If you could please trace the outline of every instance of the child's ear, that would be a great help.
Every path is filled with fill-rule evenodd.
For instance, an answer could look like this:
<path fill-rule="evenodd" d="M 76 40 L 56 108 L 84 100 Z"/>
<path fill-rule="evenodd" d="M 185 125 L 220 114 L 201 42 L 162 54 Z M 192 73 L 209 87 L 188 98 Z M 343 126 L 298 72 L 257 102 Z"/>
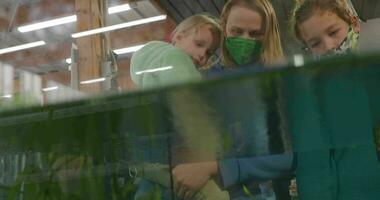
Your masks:
<path fill-rule="evenodd" d="M 183 36 L 183 34 L 182 33 L 179 33 L 175 34 L 175 35 L 172 39 L 172 43 L 174 44 L 182 40 Z"/>
<path fill-rule="evenodd" d="M 180 42 L 186 38 L 187 34 L 188 33 L 184 33 L 183 32 L 176 34 L 176 35 L 173 39 L 173 43 L 176 44 L 174 43 Z"/>
<path fill-rule="evenodd" d="M 172 37 L 171 42 L 172 44 L 176 44 L 178 41 L 177 37 L 178 39 L 178 35 L 174 35 L 176 36 Z"/>

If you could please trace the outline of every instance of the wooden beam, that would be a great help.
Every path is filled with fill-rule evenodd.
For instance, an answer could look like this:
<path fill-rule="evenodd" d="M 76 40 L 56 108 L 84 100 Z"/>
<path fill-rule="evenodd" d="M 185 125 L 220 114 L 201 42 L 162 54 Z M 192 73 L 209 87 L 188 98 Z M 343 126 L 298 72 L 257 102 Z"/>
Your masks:
<path fill-rule="evenodd" d="M 101 92 L 101 83 L 97 83 L 84 85 L 79 83 L 83 81 L 101 78 L 101 63 L 105 60 L 107 52 L 106 45 L 106 37 L 102 37 L 101 33 L 95 35 L 79 38 L 76 41 L 78 49 L 78 59 L 77 61 L 78 65 L 77 70 L 78 76 L 78 89 L 84 92 L 94 94 Z M 106 10 L 106 1 L 100 0 L 76 0 L 75 7 L 76 5 L 77 23 L 77 32 L 85 31 L 102 27 L 104 24 L 104 18 Z"/>

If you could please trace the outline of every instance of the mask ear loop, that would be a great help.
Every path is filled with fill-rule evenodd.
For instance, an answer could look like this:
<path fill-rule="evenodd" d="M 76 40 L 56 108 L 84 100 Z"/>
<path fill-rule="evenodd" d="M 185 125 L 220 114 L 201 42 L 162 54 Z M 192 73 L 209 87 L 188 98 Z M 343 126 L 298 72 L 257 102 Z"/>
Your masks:
<path fill-rule="evenodd" d="M 353 30 L 354 32 L 354 29 L 352 25 L 350 25 L 345 38 L 343 40 L 339 45 L 337 48 L 338 48 L 344 44 L 348 39 L 349 35 Z"/>

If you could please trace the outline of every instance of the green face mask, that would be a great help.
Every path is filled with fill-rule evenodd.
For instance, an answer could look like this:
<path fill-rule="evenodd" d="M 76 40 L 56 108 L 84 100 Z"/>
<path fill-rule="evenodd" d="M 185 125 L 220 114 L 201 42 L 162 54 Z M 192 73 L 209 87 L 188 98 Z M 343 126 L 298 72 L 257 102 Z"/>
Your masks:
<path fill-rule="evenodd" d="M 227 37 L 226 42 L 226 48 L 229 54 L 237 65 L 241 65 L 246 64 L 254 60 L 254 59 L 258 59 L 260 55 L 262 50 L 262 43 L 256 40 L 246 39 L 238 37 Z"/>

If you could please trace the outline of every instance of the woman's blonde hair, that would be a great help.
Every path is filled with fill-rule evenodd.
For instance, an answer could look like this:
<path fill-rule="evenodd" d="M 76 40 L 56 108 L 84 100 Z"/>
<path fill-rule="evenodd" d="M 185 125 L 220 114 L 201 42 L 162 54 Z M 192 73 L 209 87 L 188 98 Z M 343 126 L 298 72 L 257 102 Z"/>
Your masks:
<path fill-rule="evenodd" d="M 260 59 L 260 63 L 264 64 L 268 64 L 277 62 L 283 58 L 283 51 L 281 46 L 281 42 L 277 18 L 273 7 L 269 0 L 229 0 L 225 5 L 221 14 L 221 23 L 224 33 L 226 30 L 226 26 L 227 22 L 231 9 L 235 6 L 242 6 L 250 9 L 254 11 L 259 13 L 262 18 L 263 23 L 261 29 L 264 30 L 263 49 Z M 229 54 L 225 46 L 225 41 L 226 37 L 225 33 L 222 36 L 221 50 L 222 56 L 222 61 L 225 66 L 230 67 L 234 67 L 237 66 Z"/>
<path fill-rule="evenodd" d="M 346 22 L 351 26 L 354 22 L 354 12 L 346 1 L 347 0 L 296 0 L 295 5 L 293 9 L 292 14 L 290 21 L 291 30 L 296 38 L 301 41 L 304 42 L 303 38 L 301 36 L 300 29 L 300 25 L 309 19 L 317 12 L 325 11 L 334 13 L 340 18 Z"/>
<path fill-rule="evenodd" d="M 176 38 L 179 34 L 183 34 L 185 35 L 191 32 L 191 31 L 195 31 L 199 28 L 204 26 L 205 25 L 210 25 L 210 29 L 213 35 L 213 39 L 217 41 L 219 44 L 220 38 L 221 40 L 222 31 L 220 23 L 218 19 L 207 14 L 197 14 L 187 18 L 184 20 L 176 27 L 171 36 L 171 38 Z"/>

